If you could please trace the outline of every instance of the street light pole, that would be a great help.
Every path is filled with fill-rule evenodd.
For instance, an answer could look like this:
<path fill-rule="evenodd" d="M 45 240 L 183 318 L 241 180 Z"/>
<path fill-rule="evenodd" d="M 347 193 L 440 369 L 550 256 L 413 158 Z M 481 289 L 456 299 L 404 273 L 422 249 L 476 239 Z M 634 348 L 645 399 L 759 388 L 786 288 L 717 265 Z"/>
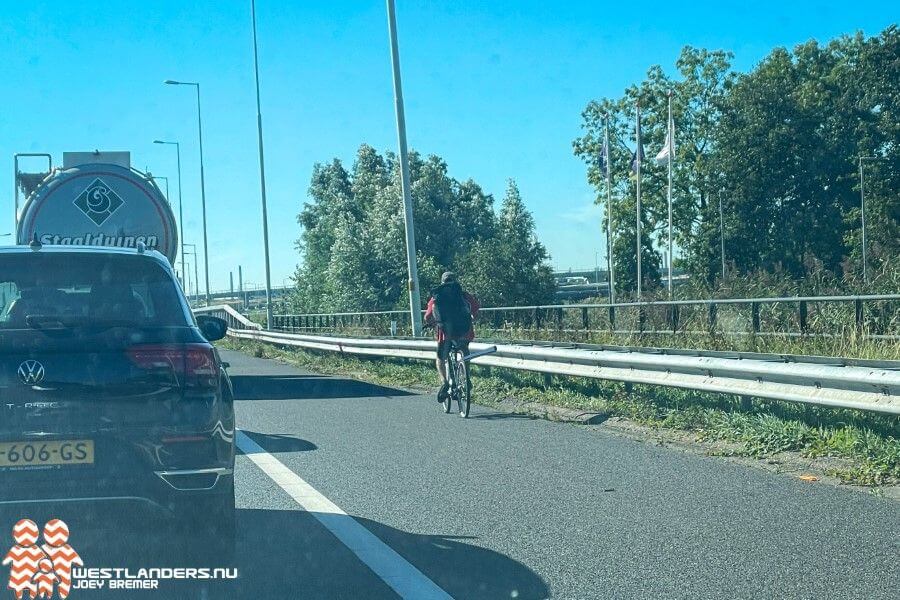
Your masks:
<path fill-rule="evenodd" d="M 177 163 L 178 183 L 179 209 L 179 235 L 181 255 L 181 261 L 182 277 L 185 277 L 184 240 L 185 233 L 183 219 L 182 183 L 181 176 L 180 153 L 180 146 L 179 142 L 166 141 L 160 140 L 154 140 L 154 144 L 170 145 L 174 145 L 176 148 Z"/>
<path fill-rule="evenodd" d="M 860 190 L 861 200 L 861 221 L 862 243 L 862 257 L 863 275 L 864 283 L 868 285 L 867 255 L 866 232 L 865 209 L 864 184 L 863 165 L 864 157 L 860 156 L 859 161 Z"/>
<path fill-rule="evenodd" d="M 171 85 L 185 85 L 194 86 L 196 90 L 197 101 L 198 130 L 200 161 L 201 193 L 203 236 L 205 280 L 206 305 L 210 305 L 209 273 L 208 254 L 207 227 L 205 192 L 205 181 L 203 151 L 202 122 L 201 115 L 200 86 L 198 82 L 183 82 L 171 80 L 167 80 L 163 83 Z"/>
<path fill-rule="evenodd" d="M 193 249 L 190 253 L 194 259 L 194 269 L 195 293 L 195 301 L 199 302 L 200 293 L 199 292 L 199 285 L 198 262 L 198 255 L 197 251 L 196 244 L 183 244 Z M 207 292 L 206 305 L 209 306 L 208 287 Z"/>
<path fill-rule="evenodd" d="M 725 250 L 724 227 L 724 216 L 721 193 L 718 193 L 718 204 L 720 220 L 720 235 L 721 255 L 722 277 L 723 281 L 726 279 L 726 263 Z"/>
<path fill-rule="evenodd" d="M 395 101 L 401 177 L 401 184 L 404 206 L 404 215 L 408 270 L 408 283 L 412 330 L 414 336 L 421 336 L 422 329 L 421 301 L 417 269 L 413 210 L 411 197 L 405 119 L 399 58 L 394 0 L 386 0 L 387 8 Z"/>
<path fill-rule="evenodd" d="M 611 194 L 611 172 L 609 136 L 609 116 L 605 114 L 604 121 L 604 144 L 606 148 L 606 169 L 605 167 L 607 200 L 606 204 L 607 218 L 607 254 L 609 299 L 610 303 L 614 305 L 616 299 L 615 290 L 615 272 L 613 250 L 613 234 L 612 217 Z"/>
<path fill-rule="evenodd" d="M 266 310 L 267 329 L 271 329 L 273 324 L 269 246 L 267 210 L 266 184 L 265 177 L 263 136 L 261 110 L 257 37 L 255 0 L 251 0 L 255 79 L 257 112 L 258 144 L 262 213 L 264 253 L 265 260 Z"/>
<path fill-rule="evenodd" d="M 636 134 L 637 148 L 635 152 L 636 196 L 636 270 L 637 280 L 636 285 L 637 301 L 640 302 L 642 293 L 642 249 L 641 247 L 642 227 L 641 185 L 642 148 L 640 118 L 640 106 L 638 100 L 635 104 L 636 112 Z"/>
<path fill-rule="evenodd" d="M 859 156 L 859 163 L 860 190 L 861 224 L 862 250 L 862 262 L 864 283 L 869 284 L 867 258 L 867 235 L 865 211 L 864 181 L 863 166 L 863 161 L 870 161 L 885 160 L 885 157 L 873 156 Z"/>
<path fill-rule="evenodd" d="M 672 184 L 674 152 L 674 130 L 672 112 L 672 92 L 671 89 L 668 93 L 667 152 L 668 152 L 667 165 L 667 197 L 668 219 L 668 292 L 670 300 L 673 298 L 673 225 Z"/>

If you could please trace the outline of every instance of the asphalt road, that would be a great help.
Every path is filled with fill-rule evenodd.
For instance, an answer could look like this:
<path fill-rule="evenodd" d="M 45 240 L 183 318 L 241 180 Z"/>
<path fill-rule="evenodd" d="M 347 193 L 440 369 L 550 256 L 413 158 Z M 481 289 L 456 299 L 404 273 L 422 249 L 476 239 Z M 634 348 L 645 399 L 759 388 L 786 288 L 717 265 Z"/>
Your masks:
<path fill-rule="evenodd" d="M 679 452 L 624 438 L 600 429 L 531 419 L 475 407 L 469 420 L 442 413 L 433 398 L 340 378 L 316 376 L 276 362 L 224 351 L 235 386 L 242 453 L 237 459 L 238 547 L 235 563 L 239 578 L 215 583 L 161 582 L 160 591 L 106 594 L 110 597 L 211 598 L 397 598 L 398 590 L 407 597 L 508 598 L 894 598 L 900 597 L 900 505 L 896 501 L 800 481 L 723 460 Z M 163 532 L 148 518 L 130 514 L 134 528 L 112 526 L 78 529 L 82 553 L 90 564 L 174 565 L 191 553 L 191 531 Z M 102 597 L 86 590 L 73 590 L 71 599 Z"/>

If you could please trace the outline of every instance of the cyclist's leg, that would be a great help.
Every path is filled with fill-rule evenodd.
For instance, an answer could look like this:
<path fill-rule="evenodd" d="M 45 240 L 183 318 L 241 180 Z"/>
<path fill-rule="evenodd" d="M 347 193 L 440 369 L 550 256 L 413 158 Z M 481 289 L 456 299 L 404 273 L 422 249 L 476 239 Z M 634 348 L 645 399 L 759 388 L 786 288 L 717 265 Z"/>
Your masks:
<path fill-rule="evenodd" d="M 440 377 L 441 384 L 441 388 L 438 394 L 438 402 L 442 401 L 443 395 L 446 394 L 449 388 L 447 376 L 447 361 L 450 350 L 450 340 L 445 340 L 438 343 L 436 364 L 436 368 Z"/>

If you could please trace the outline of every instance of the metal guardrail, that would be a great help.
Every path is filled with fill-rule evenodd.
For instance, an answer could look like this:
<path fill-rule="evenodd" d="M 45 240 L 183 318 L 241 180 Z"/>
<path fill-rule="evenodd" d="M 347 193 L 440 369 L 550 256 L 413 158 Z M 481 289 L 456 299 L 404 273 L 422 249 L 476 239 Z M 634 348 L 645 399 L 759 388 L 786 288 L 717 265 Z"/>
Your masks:
<path fill-rule="evenodd" d="M 720 353 L 705 356 L 702 351 L 677 351 L 662 353 L 658 350 L 612 347 L 557 347 L 538 344 L 512 343 L 473 343 L 470 347 L 473 353 L 496 344 L 498 352 L 473 359 L 475 364 L 551 374 L 664 386 L 826 406 L 864 410 L 900 415 L 900 361 L 879 361 L 876 365 L 867 362 L 825 358 L 760 354 Z M 281 345 L 348 354 L 433 360 L 436 346 L 434 341 L 394 338 L 388 339 L 310 335 L 264 330 L 237 315 L 229 306 L 203 308 L 196 312 L 230 315 L 237 326 L 228 333 L 234 337 Z"/>
<path fill-rule="evenodd" d="M 481 308 L 479 320 L 481 327 L 497 330 L 553 330 L 571 333 L 607 332 L 630 335 L 657 334 L 705 334 L 826 337 L 846 334 L 850 329 L 865 337 L 900 340 L 900 294 L 811 296 L 728 299 L 712 299 L 586 304 L 563 304 Z M 409 331 L 409 312 L 403 310 L 387 311 L 290 314 L 274 315 L 274 329 L 293 332 L 351 331 L 385 335 Z"/>

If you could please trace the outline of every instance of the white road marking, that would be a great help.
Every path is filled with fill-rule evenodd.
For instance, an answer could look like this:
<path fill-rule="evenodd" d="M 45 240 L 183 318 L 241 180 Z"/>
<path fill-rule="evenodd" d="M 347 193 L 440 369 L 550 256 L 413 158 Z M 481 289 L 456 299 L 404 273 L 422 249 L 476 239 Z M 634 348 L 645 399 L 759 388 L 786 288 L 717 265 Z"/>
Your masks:
<path fill-rule="evenodd" d="M 380 578 L 402 598 L 429 599 L 451 599 L 449 595 L 421 572 L 357 521 L 243 433 L 239 431 L 236 437 L 236 444 L 249 459 L 286 492 L 306 511 L 314 517 L 347 547 Z"/>

